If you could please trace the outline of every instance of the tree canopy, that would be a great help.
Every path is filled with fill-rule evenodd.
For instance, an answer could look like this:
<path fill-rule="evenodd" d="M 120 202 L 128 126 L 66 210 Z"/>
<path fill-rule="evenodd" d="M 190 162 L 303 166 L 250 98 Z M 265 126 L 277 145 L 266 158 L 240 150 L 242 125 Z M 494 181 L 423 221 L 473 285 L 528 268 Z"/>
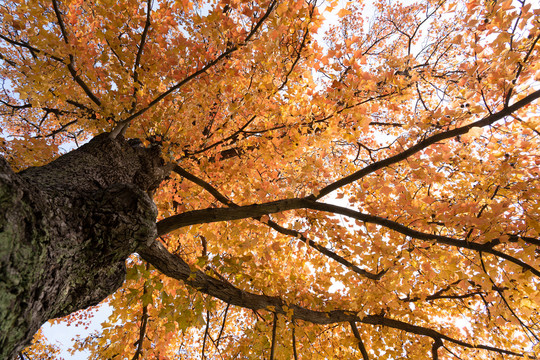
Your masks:
<path fill-rule="evenodd" d="M 43 164 L 105 131 L 113 138 L 140 139 L 140 147 L 158 146 L 173 172 L 152 195 L 158 209 L 156 241 L 127 258 L 128 271 L 124 286 L 106 300 L 114 312 L 99 332 L 78 341 L 75 349 L 89 349 L 92 359 L 250 359 L 399 359 L 441 359 L 538 358 L 540 354 L 540 101 L 540 6 L 530 0 L 425 0 L 415 1 L 225 0 L 205 1 L 175 0 L 18 0 L 1 2 L 0 59 L 0 151 L 15 171 Z M 29 356 L 55 352 L 38 338 L 23 354 Z M 84 313 L 75 313 L 60 321 L 83 321 Z"/>

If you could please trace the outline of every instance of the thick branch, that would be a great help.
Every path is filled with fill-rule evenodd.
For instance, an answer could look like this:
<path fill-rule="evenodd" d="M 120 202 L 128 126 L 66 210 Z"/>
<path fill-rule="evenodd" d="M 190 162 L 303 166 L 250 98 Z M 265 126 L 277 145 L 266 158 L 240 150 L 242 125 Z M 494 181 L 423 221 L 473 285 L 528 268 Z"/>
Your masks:
<path fill-rule="evenodd" d="M 273 318 L 272 338 L 270 357 L 270 360 L 273 360 L 275 355 L 276 335 L 278 318 L 278 314 L 275 312 L 274 311 Z"/>
<path fill-rule="evenodd" d="M 416 153 L 432 145 L 441 141 L 465 134 L 473 128 L 488 126 L 532 102 L 540 97 L 540 90 L 537 90 L 510 106 L 504 108 L 500 111 L 490 115 L 480 120 L 464 126 L 433 135 L 421 141 L 415 145 L 400 153 L 385 159 L 371 164 L 362 169 L 331 184 L 320 190 L 317 195 L 312 195 L 311 198 L 317 200 L 340 188 L 358 180 L 376 171 L 406 159 Z"/>
<path fill-rule="evenodd" d="M 182 227 L 198 224 L 244 219 L 258 217 L 265 215 L 281 212 L 289 210 L 303 208 L 303 204 L 306 200 L 294 198 L 281 200 L 261 204 L 233 207 L 235 208 L 210 208 L 199 210 L 190 211 L 169 217 L 162 220 L 157 223 L 159 237 L 160 236 Z"/>
<path fill-rule="evenodd" d="M 507 260 L 540 277 L 540 271 L 528 264 L 514 257 L 497 250 L 493 249 L 490 242 L 482 244 L 456 239 L 451 237 L 421 232 L 391 220 L 331 204 L 322 203 L 305 198 L 294 198 L 259 204 L 228 208 L 210 208 L 191 211 L 165 218 L 157 223 L 158 232 L 160 236 L 182 227 L 199 224 L 259 217 L 275 213 L 303 208 L 344 215 L 367 223 L 371 223 L 379 225 L 415 239 L 433 241 L 439 244 L 488 253 Z"/>
<path fill-rule="evenodd" d="M 356 313 L 351 311 L 341 310 L 326 312 L 310 310 L 296 305 L 288 305 L 278 297 L 260 295 L 241 290 L 230 283 L 216 279 L 196 269 L 192 269 L 189 264 L 179 257 L 169 252 L 160 242 L 156 240 L 150 245 L 141 247 L 138 251 L 142 258 L 151 264 L 164 274 L 168 276 L 184 282 L 194 288 L 204 293 L 219 299 L 230 304 L 253 310 L 258 310 L 271 309 L 280 314 L 286 314 L 285 307 L 294 311 L 295 317 L 297 319 L 319 324 L 330 324 L 338 322 L 351 321 L 359 321 Z"/>
<path fill-rule="evenodd" d="M 360 268 L 354 264 L 314 241 L 306 238 L 306 236 L 298 231 L 286 228 L 269 219 L 265 224 L 282 234 L 294 237 L 298 239 L 324 255 L 338 262 L 356 273 L 373 280 L 378 280 L 386 273 L 386 269 L 375 274 Z M 220 193 L 216 188 L 202 179 L 188 172 L 176 164 L 171 164 L 173 171 L 192 182 L 202 187 L 223 204 L 233 208 L 238 208 L 239 206 Z M 260 217 L 255 217 L 256 220 L 261 221 Z"/>
<path fill-rule="evenodd" d="M 432 329 L 407 323 L 380 315 L 369 315 L 361 317 L 354 311 L 347 310 L 319 311 L 309 309 L 293 304 L 287 304 L 279 297 L 254 294 L 240 289 L 230 283 L 216 279 L 199 270 L 191 268 L 189 264 L 179 257 L 170 253 L 158 240 L 149 245 L 141 245 L 138 251 L 142 258 L 151 264 L 164 274 L 168 276 L 182 281 L 201 292 L 222 300 L 226 303 L 253 310 L 268 310 L 278 314 L 286 315 L 292 311 L 293 319 L 301 320 L 316 324 L 330 324 L 344 322 L 358 322 L 366 324 L 384 326 L 423 336 L 444 340 L 466 348 L 486 350 L 508 355 L 523 356 L 518 353 L 490 346 L 480 344 L 476 345 L 452 338 Z"/>
<path fill-rule="evenodd" d="M 433 360 L 437 360 L 439 359 L 438 354 L 438 349 L 443 346 L 443 343 L 441 339 L 435 339 L 435 340 L 432 347 L 432 358 Z"/>

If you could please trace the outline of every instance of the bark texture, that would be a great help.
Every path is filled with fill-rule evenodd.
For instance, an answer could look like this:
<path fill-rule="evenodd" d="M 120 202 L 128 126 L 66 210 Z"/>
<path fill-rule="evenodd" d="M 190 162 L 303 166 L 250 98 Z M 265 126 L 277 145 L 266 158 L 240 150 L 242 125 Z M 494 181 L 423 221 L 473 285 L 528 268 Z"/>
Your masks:
<path fill-rule="evenodd" d="M 14 359 L 20 350 L 29 344 L 33 335 L 44 322 L 96 304 L 118 289 L 125 280 L 125 259 L 140 246 L 149 244 L 157 237 L 156 222 L 157 211 L 150 194 L 168 174 L 169 170 L 160 157 L 160 148 L 134 147 L 122 138 L 110 139 L 108 134 L 101 134 L 85 145 L 42 167 L 31 168 L 15 174 L 4 159 L 0 157 L 0 359 Z"/>

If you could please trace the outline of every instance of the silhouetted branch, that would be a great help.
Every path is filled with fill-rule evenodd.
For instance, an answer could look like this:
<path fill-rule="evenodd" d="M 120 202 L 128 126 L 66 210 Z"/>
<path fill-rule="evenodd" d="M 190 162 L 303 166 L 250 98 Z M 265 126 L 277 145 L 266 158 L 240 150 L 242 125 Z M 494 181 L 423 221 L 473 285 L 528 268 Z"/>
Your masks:
<path fill-rule="evenodd" d="M 7 36 L 0 34 L 0 38 L 9 43 L 12 45 L 20 47 L 25 48 L 31 52 L 32 53 L 41 53 L 45 54 L 49 58 L 59 62 L 64 63 L 64 60 L 45 51 L 44 51 L 32 46 L 26 42 L 18 41 L 12 39 L 7 37 Z"/>
<path fill-rule="evenodd" d="M 438 354 L 438 349 L 443 346 L 443 343 L 441 339 L 439 338 L 435 339 L 434 338 L 434 342 L 432 346 L 432 358 L 433 360 L 437 360 L 439 359 Z"/>
<path fill-rule="evenodd" d="M 207 309 L 206 314 L 206 323 L 205 330 L 203 338 L 202 348 L 201 353 L 201 359 L 205 360 L 205 352 L 206 340 L 209 334 L 210 313 Z"/>
<path fill-rule="evenodd" d="M 165 98 L 193 79 L 204 73 L 214 66 L 230 56 L 233 53 L 249 42 L 272 12 L 276 4 L 276 0 L 273 0 L 270 4 L 267 10 L 259 20 L 242 43 L 235 44 L 228 48 L 221 54 L 201 68 L 185 78 L 159 95 L 147 104 L 146 106 L 130 115 L 125 119 L 119 122 L 114 130 L 110 134 L 111 138 L 115 138 L 120 132 L 126 124 L 130 123 L 134 119 L 138 117 L 160 102 Z"/>
<path fill-rule="evenodd" d="M 132 360 L 136 360 L 140 358 L 142 355 L 143 343 L 146 332 L 148 317 L 148 304 L 147 304 L 143 306 L 141 319 L 141 323 L 139 331 L 139 337 L 136 343 L 137 344 L 137 348 L 135 353 L 132 358 Z M 146 293 L 147 294 L 148 289 L 147 291 L 146 282 L 143 287 L 143 297 Z"/>
<path fill-rule="evenodd" d="M 149 28 L 151 24 L 151 14 L 152 0 L 147 0 L 146 20 L 145 23 L 137 53 L 133 69 L 133 80 L 134 84 L 133 95 L 133 100 L 131 108 L 130 113 L 135 109 L 136 103 L 136 94 L 138 89 L 139 79 L 139 74 L 138 70 L 140 63 L 148 32 Z"/>
<path fill-rule="evenodd" d="M 277 324 L 278 320 L 278 316 L 276 312 L 274 312 L 273 315 L 273 322 L 272 335 L 272 339 L 270 355 L 270 360 L 274 360 L 275 352 L 276 338 Z"/>
<path fill-rule="evenodd" d="M 294 359 L 297 360 L 298 358 L 296 345 L 296 341 L 295 326 L 294 320 L 290 323 L 292 323 L 292 339 L 293 355 Z"/>
<path fill-rule="evenodd" d="M 431 295 L 425 297 L 421 297 L 417 296 L 413 297 L 408 296 L 399 300 L 406 302 L 427 301 L 442 299 L 463 299 L 483 294 L 482 292 L 478 291 L 470 293 L 459 295 L 453 295 L 443 294 L 444 292 L 449 290 L 451 286 L 442 289 Z M 458 282 L 452 283 L 454 284 Z"/>
<path fill-rule="evenodd" d="M 224 312 L 222 325 L 221 326 L 218 337 L 216 340 L 216 349 L 219 345 L 219 343 L 221 339 L 226 323 L 227 316 L 230 305 L 231 304 L 227 304 Z"/>
<path fill-rule="evenodd" d="M 358 341 L 358 347 L 362 354 L 363 359 L 365 360 L 369 360 L 369 356 L 363 342 L 355 322 L 350 322 L 350 325 L 352 330 L 355 337 Z"/>
<path fill-rule="evenodd" d="M 477 121 L 464 126 L 433 135 L 423 140 L 402 152 L 388 158 L 375 162 L 352 174 L 340 179 L 325 187 L 309 198 L 317 200 L 344 186 L 359 180 L 364 177 L 376 171 L 402 161 L 422 150 L 432 145 L 441 141 L 465 134 L 473 128 L 488 126 L 532 102 L 540 97 L 540 90 L 537 90 L 510 106 L 504 108 L 500 111 Z"/>
<path fill-rule="evenodd" d="M 394 221 L 384 218 L 359 212 L 345 207 L 313 201 L 308 198 L 293 198 L 258 204 L 225 208 L 210 208 L 190 211 L 168 217 L 158 222 L 157 227 L 159 236 L 183 227 L 198 224 L 262 217 L 261 216 L 290 210 L 309 209 L 347 216 L 363 222 L 377 224 L 402 234 L 416 239 L 433 241 L 441 245 L 445 245 L 488 253 L 507 260 L 540 277 L 540 271 L 528 264 L 514 257 L 500 251 L 493 249 L 491 245 L 494 240 L 483 244 L 457 239 L 451 237 L 418 231 Z"/>
<path fill-rule="evenodd" d="M 480 251 L 479 255 L 482 269 L 489 279 L 493 286 L 493 288 L 498 294 L 503 301 L 506 307 L 514 317 L 519 323 L 521 327 L 525 330 L 525 334 L 530 333 L 535 339 L 537 343 L 540 342 L 540 340 L 538 337 L 522 320 L 516 313 L 512 307 L 511 307 L 499 286 L 496 285 L 491 276 L 487 271 L 483 258 L 483 255 Z"/>
<path fill-rule="evenodd" d="M 292 314 L 293 319 L 301 320 L 316 324 L 330 324 L 342 322 L 358 322 L 378 326 L 383 326 L 401 330 L 409 333 L 447 341 L 459 346 L 471 349 L 480 349 L 503 354 L 522 357 L 522 354 L 488 345 L 468 343 L 457 339 L 452 338 L 432 329 L 385 317 L 383 314 L 361 316 L 355 311 L 345 310 L 319 311 L 313 310 L 294 304 L 287 303 L 277 296 L 260 295 L 242 290 L 229 283 L 214 278 L 199 270 L 196 270 L 181 258 L 169 252 L 159 241 L 155 240 L 151 245 L 142 245 L 138 252 L 144 260 L 148 262 L 165 275 L 182 281 L 201 292 L 222 300 L 230 304 L 253 310 L 268 310 L 281 315 Z"/>
<path fill-rule="evenodd" d="M 280 233 L 285 235 L 294 237 L 303 242 L 324 255 L 334 260 L 360 275 L 373 280 L 378 280 L 385 274 L 387 270 L 381 271 L 375 274 L 360 268 L 349 261 L 338 255 L 334 252 L 312 240 L 307 238 L 305 235 L 298 231 L 286 228 L 271 220 L 266 220 L 265 224 Z M 239 208 L 239 206 L 220 193 L 218 190 L 211 185 L 200 178 L 188 172 L 176 164 L 171 164 L 173 171 L 192 182 L 202 187 L 223 204 L 233 208 Z M 261 221 L 261 216 L 253 216 L 254 219 Z"/>
<path fill-rule="evenodd" d="M 77 84 L 82 88 L 85 93 L 96 105 L 101 106 L 101 102 L 98 97 L 94 94 L 86 83 L 82 79 L 78 74 L 76 69 L 74 68 L 74 64 L 75 60 L 73 55 L 70 53 L 68 62 L 62 61 L 67 67 L 70 73 Z M 58 4 L 56 0 L 52 0 L 54 11 L 65 43 L 69 46 L 69 40 L 67 32 L 59 9 Z"/>
<path fill-rule="evenodd" d="M 512 84 L 514 85 L 521 74 L 524 64 L 526 64 L 528 60 L 536 46 L 536 45 L 540 39 L 540 35 L 537 35 L 533 42 L 532 43 L 527 53 L 522 61 L 518 61 L 517 64 L 516 74 L 513 80 L 512 79 Z M 505 102 L 505 106 L 507 107 L 511 99 L 514 88 L 514 86 L 511 86 L 506 95 L 504 100 Z M 516 24 L 517 26 L 517 21 Z"/>

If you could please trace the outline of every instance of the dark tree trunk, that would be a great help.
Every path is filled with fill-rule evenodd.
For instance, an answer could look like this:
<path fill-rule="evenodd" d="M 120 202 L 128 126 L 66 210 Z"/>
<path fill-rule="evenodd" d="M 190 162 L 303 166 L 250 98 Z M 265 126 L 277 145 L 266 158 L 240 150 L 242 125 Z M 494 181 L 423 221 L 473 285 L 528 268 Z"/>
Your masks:
<path fill-rule="evenodd" d="M 96 304 L 119 288 L 125 279 L 125 259 L 141 245 L 155 240 L 157 211 L 150 194 L 168 174 L 168 169 L 159 155 L 159 148 L 133 147 L 124 139 L 109 139 L 108 134 L 101 134 L 85 145 L 42 167 L 31 168 L 15 174 L 0 156 L 0 359 L 12 359 L 29 343 L 33 335 L 44 322 Z"/>

